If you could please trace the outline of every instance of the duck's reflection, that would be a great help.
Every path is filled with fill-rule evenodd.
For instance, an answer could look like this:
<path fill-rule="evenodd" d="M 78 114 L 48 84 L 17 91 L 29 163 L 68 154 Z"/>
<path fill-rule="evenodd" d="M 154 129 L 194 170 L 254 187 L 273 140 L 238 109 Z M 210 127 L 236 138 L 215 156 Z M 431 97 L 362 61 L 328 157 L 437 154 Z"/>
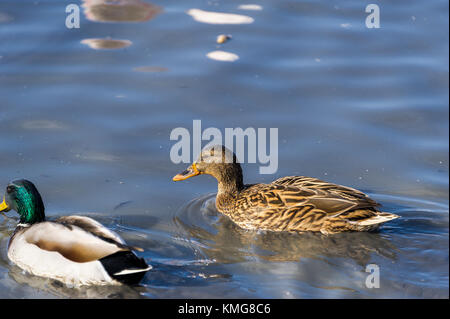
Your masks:
<path fill-rule="evenodd" d="M 140 0 L 83 0 L 83 6 L 85 15 L 88 20 L 99 22 L 144 22 L 152 19 L 162 11 L 160 7 L 150 3 L 144 2 Z"/>
<path fill-rule="evenodd" d="M 259 232 L 245 230 L 236 225 L 227 217 L 215 211 L 213 198 L 210 198 L 199 207 L 198 203 L 192 202 L 185 207 L 174 219 L 175 224 L 179 227 L 192 242 L 197 243 L 209 259 L 213 259 L 220 263 L 226 263 L 241 262 L 254 257 L 269 261 L 297 261 L 303 258 L 319 259 L 328 262 L 332 258 L 351 258 L 358 264 L 362 266 L 368 265 L 374 254 L 394 260 L 396 256 L 396 247 L 380 233 L 357 232 L 353 233 L 343 233 L 326 236 L 318 233 Z"/>
<path fill-rule="evenodd" d="M 133 287 L 125 285 L 120 285 L 114 286 L 110 285 L 100 286 L 83 286 L 75 289 L 67 286 L 55 280 L 35 276 L 25 273 L 18 266 L 12 266 L 9 271 L 9 274 L 14 281 L 19 284 L 24 284 L 40 291 L 54 295 L 57 297 L 72 298 L 87 298 L 92 299 L 115 298 L 131 298 L 135 299 L 141 297 L 141 293 L 145 290 L 143 287 Z"/>

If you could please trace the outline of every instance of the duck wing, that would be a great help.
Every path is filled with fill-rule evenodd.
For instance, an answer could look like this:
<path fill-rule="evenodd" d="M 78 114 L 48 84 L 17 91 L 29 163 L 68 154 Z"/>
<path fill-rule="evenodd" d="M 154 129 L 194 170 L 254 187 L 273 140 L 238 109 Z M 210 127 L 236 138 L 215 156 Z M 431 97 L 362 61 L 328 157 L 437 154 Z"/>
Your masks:
<path fill-rule="evenodd" d="M 70 216 L 64 216 L 57 219 L 56 222 L 60 223 L 68 227 L 73 226 L 79 227 L 88 232 L 104 240 L 115 244 L 122 248 L 126 248 L 130 250 L 144 251 L 142 248 L 134 246 L 128 246 L 120 236 L 93 219 L 85 216 L 72 215 Z"/>
<path fill-rule="evenodd" d="M 114 232 L 110 230 L 95 220 L 89 217 L 76 215 L 72 215 L 70 216 L 66 216 L 60 217 L 54 221 L 60 223 L 66 226 L 75 226 L 80 228 L 92 234 L 108 241 L 114 242 L 120 244 L 125 244 L 124 240 L 120 236 Z"/>
<path fill-rule="evenodd" d="M 365 209 L 369 209 L 373 210 L 378 204 L 363 193 L 354 195 L 349 194 L 349 189 L 345 188 L 345 192 L 336 189 L 316 188 L 293 186 L 289 186 L 273 183 L 271 184 L 257 184 L 249 187 L 242 191 L 238 200 L 238 206 L 255 207 L 273 209 L 281 209 L 295 207 L 303 207 L 308 206 L 324 213 L 335 216 L 351 210 Z"/>
<path fill-rule="evenodd" d="M 373 218 L 378 215 L 375 206 L 379 205 L 363 193 L 343 186 L 331 184 L 315 180 L 311 181 L 299 179 L 284 178 L 270 184 L 258 184 L 249 186 L 241 192 L 236 202 L 235 213 L 236 222 L 240 223 L 242 227 L 255 228 L 283 231 L 321 231 L 324 224 L 332 220 L 336 225 L 341 221 L 345 224 Z M 318 184 L 321 187 L 313 187 Z"/>
<path fill-rule="evenodd" d="M 316 178 L 301 176 L 289 176 L 276 179 L 272 184 L 288 186 L 296 187 L 318 191 L 335 195 L 341 198 L 347 199 L 351 201 L 359 201 L 366 202 L 370 206 L 375 207 L 381 205 L 376 202 L 370 198 L 364 193 L 356 189 L 349 187 L 327 182 L 321 180 Z"/>

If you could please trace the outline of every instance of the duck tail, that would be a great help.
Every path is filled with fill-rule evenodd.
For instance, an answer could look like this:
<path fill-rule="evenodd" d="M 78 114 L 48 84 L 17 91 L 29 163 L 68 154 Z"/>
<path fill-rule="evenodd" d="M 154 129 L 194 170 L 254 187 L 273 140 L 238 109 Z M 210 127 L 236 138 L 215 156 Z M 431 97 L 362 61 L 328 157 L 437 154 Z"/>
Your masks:
<path fill-rule="evenodd" d="M 357 222 L 358 226 L 364 226 L 379 225 L 392 220 L 399 218 L 400 216 L 395 214 L 384 212 L 380 212 L 375 216 L 371 217 Z"/>
<path fill-rule="evenodd" d="M 125 250 L 127 251 L 119 251 L 115 253 L 99 259 L 103 267 L 110 276 L 114 279 L 122 283 L 133 285 L 134 284 L 138 284 L 142 279 L 147 271 L 153 268 L 145 262 L 143 258 L 139 258 L 131 251 Z"/>

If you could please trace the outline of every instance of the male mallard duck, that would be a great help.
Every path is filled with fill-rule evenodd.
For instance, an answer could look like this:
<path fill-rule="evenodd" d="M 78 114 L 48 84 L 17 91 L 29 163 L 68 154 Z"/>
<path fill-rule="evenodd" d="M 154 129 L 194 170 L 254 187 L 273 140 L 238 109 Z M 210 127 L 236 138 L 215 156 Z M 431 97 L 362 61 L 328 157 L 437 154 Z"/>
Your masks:
<path fill-rule="evenodd" d="M 244 185 L 242 170 L 236 158 L 235 154 L 223 146 L 212 146 L 204 149 L 197 160 L 183 172 L 174 177 L 173 181 L 179 181 L 202 174 L 210 174 L 218 180 L 218 192 L 216 198 L 216 207 L 218 211 L 228 216 L 239 226 L 246 229 L 255 229 L 275 231 L 288 231 L 292 232 L 311 231 L 327 234 L 349 231 L 371 231 L 377 229 L 379 225 L 399 217 L 398 215 L 382 212 L 377 209 L 378 204 L 365 194 L 355 189 L 322 181 L 315 178 L 300 176 L 291 176 L 278 179 L 269 184 L 258 184 Z"/>
<path fill-rule="evenodd" d="M 45 211 L 42 199 L 34 184 L 26 180 L 17 180 L 10 183 L 7 187 L 3 201 L 0 205 L 0 212 L 6 212 L 13 209 L 20 215 L 20 221 L 9 241 L 8 248 L 8 256 L 10 260 L 21 268 L 32 274 L 44 277 L 49 277 L 71 285 L 97 285 L 127 283 L 134 284 L 139 282 L 150 268 L 142 258 L 138 258 L 132 251 L 133 247 L 128 246 L 118 235 L 91 218 L 82 216 L 65 216 L 52 221 L 45 221 Z"/>

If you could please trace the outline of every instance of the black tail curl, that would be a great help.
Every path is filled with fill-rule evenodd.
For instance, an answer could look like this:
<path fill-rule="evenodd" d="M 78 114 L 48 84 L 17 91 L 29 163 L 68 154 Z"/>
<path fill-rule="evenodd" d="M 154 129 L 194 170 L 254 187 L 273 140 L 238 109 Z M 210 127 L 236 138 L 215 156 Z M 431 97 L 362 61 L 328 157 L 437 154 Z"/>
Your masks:
<path fill-rule="evenodd" d="M 146 273 L 150 268 L 143 258 L 139 258 L 131 251 L 119 251 L 115 253 L 99 259 L 102 264 L 104 268 L 111 277 L 119 282 L 131 285 L 138 284 L 142 279 Z M 129 273 L 119 274 L 123 272 L 128 270 L 131 272 Z"/>

